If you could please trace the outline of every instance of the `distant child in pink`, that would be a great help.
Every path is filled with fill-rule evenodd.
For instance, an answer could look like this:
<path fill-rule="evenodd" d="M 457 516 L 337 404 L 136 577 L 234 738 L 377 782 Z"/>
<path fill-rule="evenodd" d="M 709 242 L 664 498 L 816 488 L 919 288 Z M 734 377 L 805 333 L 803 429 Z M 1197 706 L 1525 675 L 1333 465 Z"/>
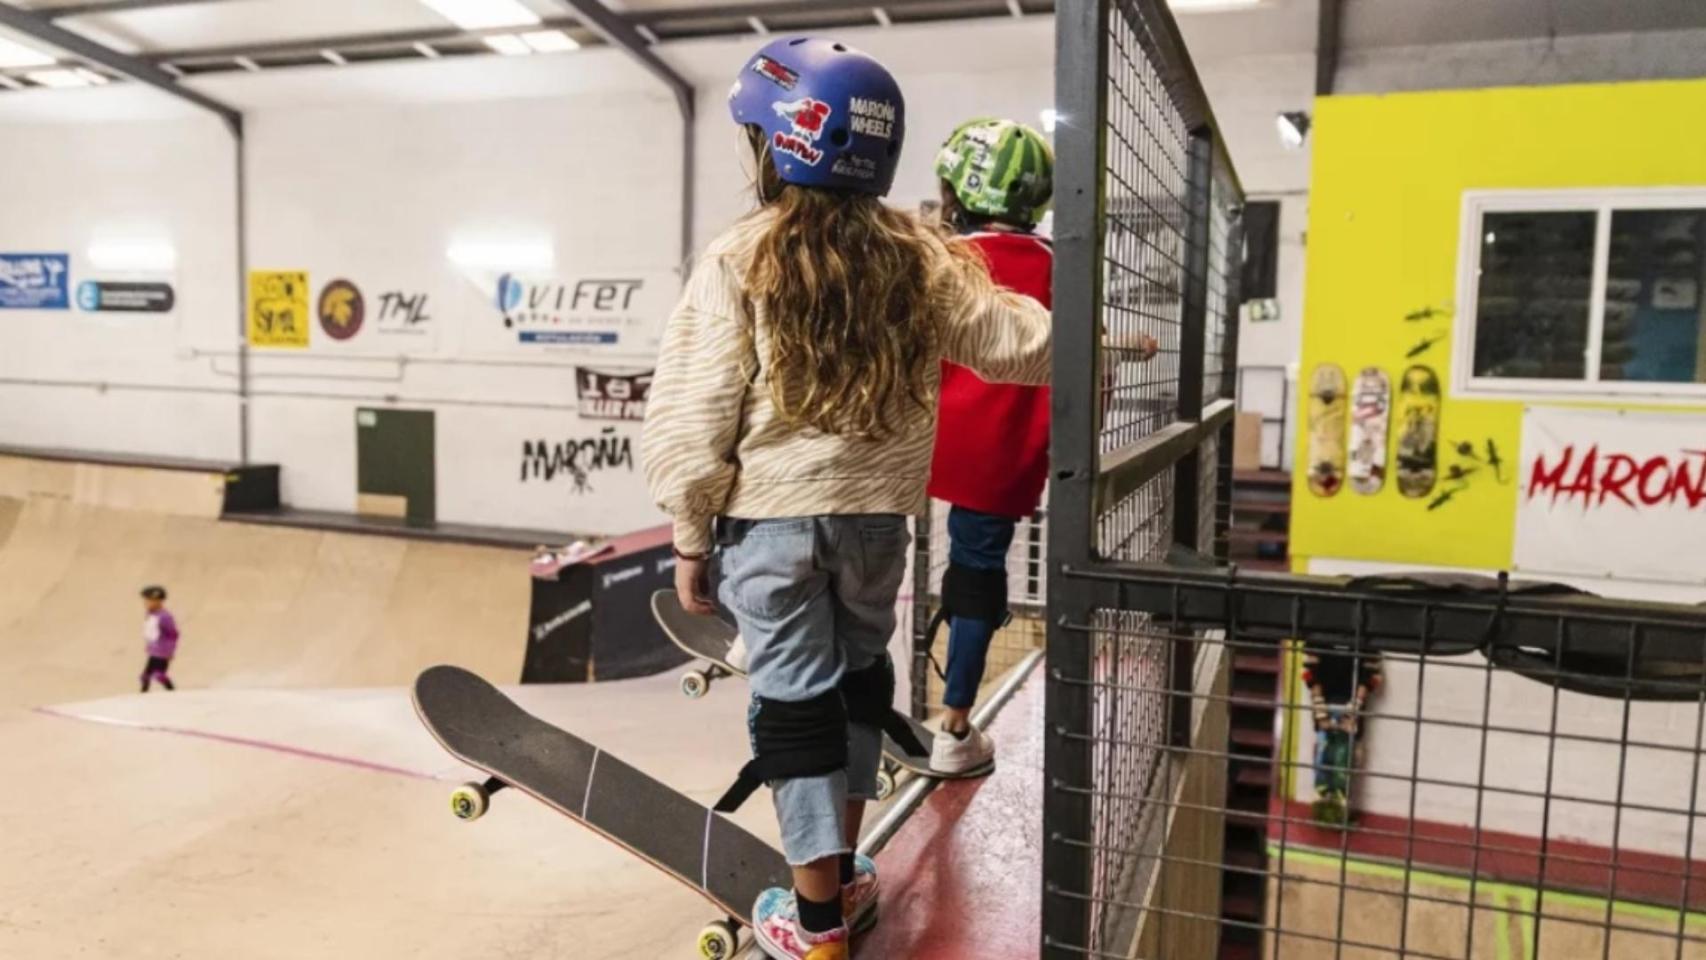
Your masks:
<path fill-rule="evenodd" d="M 141 691 L 145 693 L 149 691 L 153 680 L 157 678 L 167 690 L 176 690 L 168 674 L 171 660 L 175 654 L 180 635 L 174 617 L 164 606 L 167 591 L 161 586 L 147 586 L 141 592 L 146 611 L 143 632 L 148 658 L 140 679 Z"/>

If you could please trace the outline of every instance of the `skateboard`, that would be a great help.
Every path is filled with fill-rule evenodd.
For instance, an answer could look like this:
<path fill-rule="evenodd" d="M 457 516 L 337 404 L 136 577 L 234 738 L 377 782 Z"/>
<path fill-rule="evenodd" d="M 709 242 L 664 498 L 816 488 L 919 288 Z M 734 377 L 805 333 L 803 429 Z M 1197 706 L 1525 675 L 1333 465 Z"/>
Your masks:
<path fill-rule="evenodd" d="M 672 642 L 703 665 L 682 674 L 681 689 L 687 697 L 694 699 L 704 696 L 716 680 L 728 677 L 745 677 L 745 670 L 728 663 L 727 655 L 738 633 L 733 626 L 716 617 L 693 614 L 683 609 L 674 589 L 661 589 L 654 592 L 651 603 L 654 617 Z M 946 775 L 931 768 L 928 761 L 935 733 L 914 718 L 907 718 L 913 732 L 927 752 L 921 756 L 913 756 L 884 734 L 884 763 L 878 774 L 878 800 L 885 800 L 894 792 L 900 771 L 941 779 L 962 779 L 984 776 L 993 769 L 993 763 L 960 774 Z"/>
<path fill-rule="evenodd" d="M 1422 498 L 1431 492 L 1437 480 L 1437 444 L 1441 402 L 1440 383 L 1435 373 L 1429 367 L 1414 365 L 1405 370 L 1399 386 L 1396 416 L 1399 430 L 1396 453 L 1398 486 L 1400 494 L 1408 498 Z"/>
<path fill-rule="evenodd" d="M 1313 818 L 1320 824 L 1337 828 L 1349 827 L 1351 820 L 1349 801 L 1351 776 L 1354 763 L 1354 736 L 1347 727 L 1348 709 L 1341 706 L 1329 708 L 1327 725 L 1317 732 L 1314 784 L 1317 798 L 1312 807 Z"/>
<path fill-rule="evenodd" d="M 1348 472 L 1351 488 L 1360 495 L 1374 495 L 1383 487 L 1387 465 L 1387 441 L 1391 388 L 1389 376 L 1380 368 L 1370 367 L 1361 371 L 1357 377 L 1352 394 Z"/>
<path fill-rule="evenodd" d="M 531 715 L 482 678 L 458 667 L 439 665 L 420 673 L 413 688 L 413 704 L 423 725 L 450 755 L 490 775 L 483 783 L 465 783 L 451 793 L 452 813 L 468 822 L 484 815 L 494 793 L 512 786 L 623 847 L 700 894 L 729 919 L 709 923 L 698 936 L 699 955 L 706 960 L 731 958 L 740 946 L 739 930 L 759 894 L 769 886 L 792 887 L 791 871 L 781 851 L 686 796 L 584 740 Z"/>
<path fill-rule="evenodd" d="M 1308 486 L 1316 496 L 1327 497 L 1335 495 L 1343 485 L 1346 460 L 1346 380 L 1342 369 L 1335 364 L 1323 363 L 1316 367 L 1312 377 L 1308 406 L 1309 458 Z"/>

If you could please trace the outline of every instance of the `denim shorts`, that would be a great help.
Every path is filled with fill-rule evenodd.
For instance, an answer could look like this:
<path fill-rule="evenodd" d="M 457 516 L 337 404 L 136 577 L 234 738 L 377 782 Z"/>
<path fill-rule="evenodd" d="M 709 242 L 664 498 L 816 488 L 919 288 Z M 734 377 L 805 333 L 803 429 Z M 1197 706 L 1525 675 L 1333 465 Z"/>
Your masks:
<path fill-rule="evenodd" d="M 905 574 L 909 534 L 904 516 L 883 514 L 724 521 L 720 599 L 735 617 L 747 649 L 754 712 L 759 698 L 800 702 L 837 688 L 846 670 L 860 670 L 888 657 L 888 646 L 896 628 L 896 599 Z M 849 727 L 849 762 L 845 771 L 771 782 L 787 860 L 797 866 L 850 851 L 845 831 L 847 801 L 874 799 L 883 738 L 877 728 L 855 724 Z"/>

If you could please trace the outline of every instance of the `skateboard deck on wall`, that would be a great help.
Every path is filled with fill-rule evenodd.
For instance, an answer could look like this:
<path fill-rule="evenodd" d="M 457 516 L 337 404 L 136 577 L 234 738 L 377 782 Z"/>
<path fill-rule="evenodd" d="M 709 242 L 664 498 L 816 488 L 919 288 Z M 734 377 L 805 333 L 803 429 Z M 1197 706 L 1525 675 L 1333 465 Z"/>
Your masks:
<path fill-rule="evenodd" d="M 1388 428 L 1391 402 L 1391 386 L 1389 376 L 1380 368 L 1368 367 L 1359 373 L 1352 389 L 1351 402 L 1348 476 L 1351 488 L 1358 494 L 1371 495 L 1379 492 L 1383 487 L 1387 469 Z"/>
<path fill-rule="evenodd" d="M 1428 366 L 1414 365 L 1404 371 L 1398 392 L 1396 418 L 1398 432 L 1396 458 L 1397 464 L 1397 484 L 1401 495 L 1410 498 L 1426 497 L 1433 489 L 1437 480 L 1437 447 L 1441 402 L 1440 384 L 1437 375 Z"/>
<path fill-rule="evenodd" d="M 683 608 L 675 591 L 670 588 L 654 591 L 652 602 L 654 617 L 672 642 L 704 665 L 682 675 L 681 686 L 684 694 L 695 699 L 704 695 L 715 680 L 725 677 L 745 677 L 745 670 L 728 662 L 728 653 L 737 636 L 736 628 L 717 617 L 690 613 Z M 885 799 L 894 789 L 896 772 L 903 769 L 918 775 L 949 779 L 973 778 L 989 774 L 992 764 L 949 777 L 929 767 L 929 752 L 936 734 L 916 719 L 907 718 L 914 734 L 927 751 L 921 757 L 909 754 L 885 734 L 884 739 L 884 769 L 879 771 L 878 800 Z"/>
<path fill-rule="evenodd" d="M 478 675 L 454 666 L 433 666 L 419 675 L 413 689 L 413 704 L 423 725 L 449 754 L 491 776 L 486 782 L 464 784 L 452 793 L 452 810 L 460 819 L 475 820 L 486 812 L 492 793 L 512 786 L 619 845 L 701 895 L 729 920 L 709 923 L 699 935 L 699 956 L 711 960 L 732 956 L 739 947 L 738 929 L 762 890 L 774 886 L 792 888 L 791 873 L 783 854 L 774 847 L 686 796 L 584 740 L 531 715 Z"/>
<path fill-rule="evenodd" d="M 1308 486 L 1316 496 L 1327 497 L 1337 494 L 1344 483 L 1346 460 L 1346 380 L 1342 369 L 1337 364 L 1323 363 L 1316 366 L 1311 379 L 1307 426 L 1309 438 L 1308 453 L 1309 461 Z"/>

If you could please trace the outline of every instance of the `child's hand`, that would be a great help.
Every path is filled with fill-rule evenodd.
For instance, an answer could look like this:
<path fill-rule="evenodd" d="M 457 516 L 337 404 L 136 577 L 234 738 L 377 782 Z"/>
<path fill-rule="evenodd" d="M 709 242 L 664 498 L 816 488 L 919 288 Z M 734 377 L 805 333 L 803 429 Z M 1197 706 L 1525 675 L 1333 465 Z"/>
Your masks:
<path fill-rule="evenodd" d="M 1159 353 L 1159 343 L 1155 338 L 1147 334 L 1136 332 L 1116 335 L 1110 338 L 1108 347 L 1126 353 L 1135 353 L 1137 362 L 1149 362 Z"/>
<path fill-rule="evenodd" d="M 694 559 L 682 558 L 678 556 L 675 571 L 675 584 L 681 606 L 688 612 L 704 615 L 716 614 L 717 608 L 709 586 L 709 559 Z"/>

